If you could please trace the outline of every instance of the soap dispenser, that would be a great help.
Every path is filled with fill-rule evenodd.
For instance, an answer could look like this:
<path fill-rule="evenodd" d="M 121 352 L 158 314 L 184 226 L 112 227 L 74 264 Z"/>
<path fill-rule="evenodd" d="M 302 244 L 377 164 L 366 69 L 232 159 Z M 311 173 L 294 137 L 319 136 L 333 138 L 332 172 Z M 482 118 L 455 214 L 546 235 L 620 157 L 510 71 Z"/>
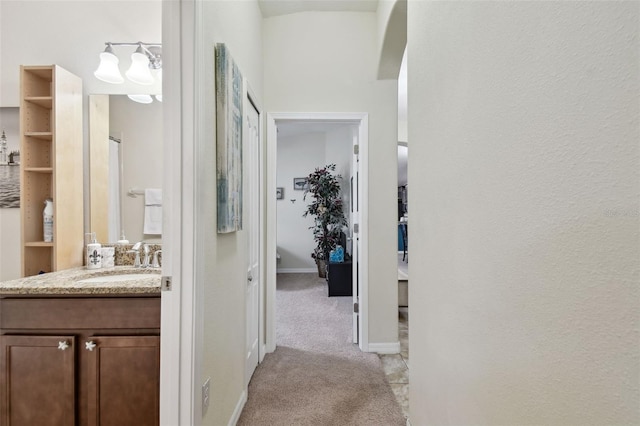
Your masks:
<path fill-rule="evenodd" d="M 45 207 L 43 211 L 43 242 L 53 242 L 53 224 L 54 220 L 53 213 L 54 215 L 53 208 L 53 203 L 52 199 L 48 198 L 44 201 Z"/>
<path fill-rule="evenodd" d="M 97 242 L 95 233 L 91 233 L 91 241 L 86 247 L 87 269 L 98 269 L 102 267 L 101 244 Z"/>

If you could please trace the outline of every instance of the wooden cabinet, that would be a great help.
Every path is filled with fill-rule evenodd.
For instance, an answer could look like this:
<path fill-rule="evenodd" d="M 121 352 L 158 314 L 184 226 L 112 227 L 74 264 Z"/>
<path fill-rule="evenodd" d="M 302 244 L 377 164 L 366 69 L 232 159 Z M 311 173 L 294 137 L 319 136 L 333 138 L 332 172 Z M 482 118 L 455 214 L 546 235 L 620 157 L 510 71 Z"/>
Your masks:
<path fill-rule="evenodd" d="M 327 270 L 328 295 L 329 297 L 336 296 L 352 296 L 352 260 L 339 263 L 329 262 Z"/>
<path fill-rule="evenodd" d="M 142 426 L 159 424 L 160 297 L 114 297 L 110 298 L 0 298 L 0 425 L 9 426 L 45 424 L 50 425 Z"/>
<path fill-rule="evenodd" d="M 75 340 L 74 336 L 18 336 L 2 336 L 0 346 L 2 353 L 0 360 L 3 389 L 10 389 L 11 393 L 4 393 L 0 407 L 2 411 L 2 425 L 66 425 L 73 426 L 75 422 L 75 358 L 74 354 Z M 60 342 L 69 342 L 66 350 L 60 350 Z"/>
<path fill-rule="evenodd" d="M 36 275 L 41 272 L 50 272 L 82 265 L 83 231 L 83 167 L 82 82 L 80 78 L 56 65 L 43 66 L 21 66 L 20 124 L 21 174 L 22 276 Z M 43 242 L 43 217 L 44 201 L 48 198 L 53 199 L 54 211 L 53 242 Z"/>

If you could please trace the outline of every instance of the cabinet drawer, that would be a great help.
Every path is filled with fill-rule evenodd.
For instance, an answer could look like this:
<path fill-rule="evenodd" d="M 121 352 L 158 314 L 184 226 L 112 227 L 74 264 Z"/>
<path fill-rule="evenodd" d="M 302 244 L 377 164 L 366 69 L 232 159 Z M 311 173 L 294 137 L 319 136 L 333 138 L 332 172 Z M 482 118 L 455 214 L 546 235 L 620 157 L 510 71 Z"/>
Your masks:
<path fill-rule="evenodd" d="M 161 304 L 159 296 L 151 298 L 67 298 L 53 299 L 27 298 L 23 299 L 15 298 L 0 299 L 0 329 L 117 329 L 160 328 L 160 310 Z"/>

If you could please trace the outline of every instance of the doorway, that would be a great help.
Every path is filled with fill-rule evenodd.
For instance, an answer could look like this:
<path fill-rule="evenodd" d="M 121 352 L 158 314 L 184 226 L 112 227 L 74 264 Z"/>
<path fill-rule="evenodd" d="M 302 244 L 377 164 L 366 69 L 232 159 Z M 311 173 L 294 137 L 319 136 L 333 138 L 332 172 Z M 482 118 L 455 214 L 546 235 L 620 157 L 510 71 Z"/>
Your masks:
<path fill-rule="evenodd" d="M 267 351 L 274 351 L 276 346 L 276 336 L 275 309 L 277 262 L 278 253 L 277 246 L 277 201 L 276 194 L 278 186 L 277 181 L 277 144 L 279 127 L 290 125 L 296 123 L 306 123 L 310 125 L 336 124 L 351 125 L 354 129 L 352 143 L 357 146 L 352 155 L 357 156 L 359 164 L 359 173 L 356 169 L 352 173 L 357 184 L 352 187 L 353 194 L 352 199 L 358 200 L 357 205 L 367 206 L 367 176 L 368 115 L 364 113 L 272 113 L 267 115 L 267 193 L 275 196 L 267 196 L 267 219 L 266 230 L 267 236 L 266 259 L 266 310 L 265 314 Z M 358 255 L 353 260 L 353 265 L 354 335 L 361 350 L 368 351 L 367 306 L 367 218 L 366 209 L 362 209 L 351 220 L 349 232 L 351 236 L 352 253 Z M 302 197 L 288 198 L 285 191 L 282 201 L 291 203 L 291 199 L 302 201 Z"/>

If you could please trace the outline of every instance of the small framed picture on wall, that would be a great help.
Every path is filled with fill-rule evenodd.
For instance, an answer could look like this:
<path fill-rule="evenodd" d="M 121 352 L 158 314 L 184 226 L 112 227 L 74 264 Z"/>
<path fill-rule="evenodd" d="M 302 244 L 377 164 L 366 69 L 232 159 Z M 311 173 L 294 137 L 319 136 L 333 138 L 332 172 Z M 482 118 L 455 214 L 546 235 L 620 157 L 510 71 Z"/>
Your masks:
<path fill-rule="evenodd" d="M 304 190 L 308 189 L 308 182 L 306 177 L 302 178 L 294 178 L 293 183 L 294 190 Z"/>
<path fill-rule="evenodd" d="M 283 199 L 284 197 L 284 188 L 282 187 L 277 187 L 276 190 L 276 199 Z"/>

